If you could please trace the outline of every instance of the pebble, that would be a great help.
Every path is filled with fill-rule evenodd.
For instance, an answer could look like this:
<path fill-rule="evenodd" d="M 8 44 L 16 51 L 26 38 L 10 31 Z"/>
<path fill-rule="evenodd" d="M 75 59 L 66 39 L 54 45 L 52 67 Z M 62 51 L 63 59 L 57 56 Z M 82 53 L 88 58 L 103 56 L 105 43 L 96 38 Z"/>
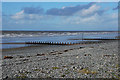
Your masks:
<path fill-rule="evenodd" d="M 23 56 L 19 58 L 14 56 L 13 56 L 14 58 L 8 60 L 6 59 L 5 58 L 2 65 L 3 69 L 3 76 L 5 76 L 5 78 L 14 77 L 20 76 L 21 74 L 24 76 L 31 78 L 37 78 L 37 77 L 41 78 L 45 78 L 49 77 L 54 78 L 62 78 L 60 77 L 69 78 L 104 78 L 109 78 L 112 74 L 110 73 L 118 74 L 116 66 L 118 64 L 117 49 L 116 51 L 117 47 L 116 48 L 117 43 L 115 42 L 110 42 L 112 43 L 108 43 L 94 44 L 94 47 L 90 48 L 89 46 L 85 46 L 84 49 L 78 49 L 80 46 L 72 50 L 70 47 L 71 50 L 66 50 L 68 49 L 64 48 L 60 51 L 64 54 L 59 54 L 60 56 L 59 58 L 54 55 L 44 54 L 46 53 L 42 54 L 38 53 L 33 55 L 27 55 L 31 57 L 23 57 Z M 94 74 L 91 74 L 81 73 L 77 71 L 85 69 L 86 68 L 92 72 L 92 71 L 96 71 L 98 73 Z M 57 66 L 58 68 L 51 69 L 53 68 L 51 67 L 56 67 Z M 112 51 L 113 47 L 115 49 L 114 52 Z M 52 50 L 50 51 L 54 53 L 55 50 Z M 16 66 L 16 63 L 23 63 L 21 64 L 17 64 Z M 101 48 L 102 46 L 103 48 L 103 49 L 102 51 Z M 36 57 L 39 56 L 41 56 L 42 57 Z M 104 50 L 105 49 L 107 49 L 108 50 Z M 25 62 L 25 63 L 22 62 L 26 61 Z M 47 55 L 45 56 L 42 55 Z M 110 56 L 113 55 L 115 56 Z M 77 44 L 76 46 L 78 46 Z M 63 49 L 63 53 L 62 51 Z M 35 56 L 36 54 L 37 56 Z M 90 57 L 87 57 L 88 56 Z"/>

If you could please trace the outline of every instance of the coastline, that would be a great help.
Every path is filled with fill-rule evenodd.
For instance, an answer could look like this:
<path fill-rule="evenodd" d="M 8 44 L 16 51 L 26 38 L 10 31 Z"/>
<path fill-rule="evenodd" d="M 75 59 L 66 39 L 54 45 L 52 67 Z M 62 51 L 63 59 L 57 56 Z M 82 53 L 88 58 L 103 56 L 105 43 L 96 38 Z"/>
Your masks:
<path fill-rule="evenodd" d="M 3 61 L 2 68 L 3 66 L 3 78 L 45 78 L 112 78 L 116 75 L 117 77 L 118 73 L 118 41 L 108 41 L 108 42 L 93 44 L 75 45 L 63 45 L 65 46 L 59 45 L 55 45 L 39 46 L 29 46 L 25 48 L 23 48 L 4 50 L 2 51 Z M 14 58 L 10 59 L 4 59 L 4 56 L 11 56 Z"/>

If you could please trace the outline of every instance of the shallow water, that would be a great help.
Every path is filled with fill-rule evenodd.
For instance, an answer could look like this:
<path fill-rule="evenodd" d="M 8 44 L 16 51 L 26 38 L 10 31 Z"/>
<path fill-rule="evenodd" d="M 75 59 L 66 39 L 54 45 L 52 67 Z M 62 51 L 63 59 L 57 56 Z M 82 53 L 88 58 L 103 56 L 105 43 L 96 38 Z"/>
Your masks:
<path fill-rule="evenodd" d="M 35 31 L 37 32 L 31 31 L 11 31 L 13 32 L 9 31 L 5 31 L 3 32 L 1 38 L 2 36 L 2 43 L 8 43 L 19 42 L 23 42 L 36 41 L 51 42 L 79 42 L 83 40 L 69 40 L 71 39 L 75 39 L 90 38 L 114 38 L 119 35 L 118 34 L 117 32 L 45 32 Z M 27 45 L 21 44 L 3 44 L 2 47 L 2 49 L 9 48 L 23 47 Z"/>

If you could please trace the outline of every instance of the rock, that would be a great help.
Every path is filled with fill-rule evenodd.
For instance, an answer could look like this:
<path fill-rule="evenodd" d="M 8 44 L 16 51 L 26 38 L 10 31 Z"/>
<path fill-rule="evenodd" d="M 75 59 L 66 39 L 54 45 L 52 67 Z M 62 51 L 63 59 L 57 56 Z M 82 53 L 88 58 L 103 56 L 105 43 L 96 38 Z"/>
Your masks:
<path fill-rule="evenodd" d="M 4 59 L 12 59 L 14 57 L 10 56 L 4 56 Z"/>
<path fill-rule="evenodd" d="M 70 63 L 70 65 L 74 65 L 78 63 Z"/>
<path fill-rule="evenodd" d="M 83 56 L 91 56 L 91 54 L 86 54 Z"/>
<path fill-rule="evenodd" d="M 54 55 L 56 55 L 56 53 L 51 54 Z"/>
<path fill-rule="evenodd" d="M 30 59 L 23 59 L 23 61 L 28 61 Z"/>
<path fill-rule="evenodd" d="M 32 56 L 28 56 L 26 57 L 30 57 Z"/>
<path fill-rule="evenodd" d="M 64 52 L 67 52 L 69 50 L 64 50 Z"/>
<path fill-rule="evenodd" d="M 85 69 L 83 67 L 79 66 L 78 65 L 78 69 L 83 70 L 81 69 Z"/>
<path fill-rule="evenodd" d="M 53 53 L 55 52 L 51 52 L 49 53 Z"/>
<path fill-rule="evenodd" d="M 103 57 L 110 57 L 115 55 L 109 55 L 105 54 L 107 55 L 103 55 Z"/>
<path fill-rule="evenodd" d="M 8 76 L 7 76 L 3 79 L 8 79 Z"/>
<path fill-rule="evenodd" d="M 75 66 L 70 67 L 73 69 L 77 69 L 77 67 Z"/>
<path fill-rule="evenodd" d="M 64 54 L 60 52 L 59 52 L 58 54 Z"/>
<path fill-rule="evenodd" d="M 75 57 L 78 58 L 79 58 L 79 56 Z"/>
<path fill-rule="evenodd" d="M 65 77 L 65 75 L 61 75 L 61 77 Z"/>
<path fill-rule="evenodd" d="M 20 56 L 19 58 L 24 58 L 24 56 Z"/>
<path fill-rule="evenodd" d="M 44 56 L 46 54 L 38 54 L 35 56 Z"/>
<path fill-rule="evenodd" d="M 79 47 L 79 49 L 85 48 L 83 47 Z"/>
<path fill-rule="evenodd" d="M 74 49 L 70 49 L 68 50 L 72 50 Z"/>

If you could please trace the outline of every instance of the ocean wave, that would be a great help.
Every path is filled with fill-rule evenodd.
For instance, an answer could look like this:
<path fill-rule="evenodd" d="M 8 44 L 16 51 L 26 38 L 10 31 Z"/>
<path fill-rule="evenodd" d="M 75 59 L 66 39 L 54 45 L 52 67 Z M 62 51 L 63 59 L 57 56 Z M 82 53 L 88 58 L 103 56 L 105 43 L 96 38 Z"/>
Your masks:
<path fill-rule="evenodd" d="M 43 32 L 45 33 L 31 33 L 27 34 L 29 33 L 23 34 L 25 33 L 18 33 L 20 34 L 16 33 L 18 34 L 14 33 L 5 33 L 0 36 L 1 37 L 33 37 L 46 36 L 58 36 L 71 35 L 77 35 L 82 33 L 72 33 L 68 32 L 67 34 L 67 32 L 63 33 L 59 33 L 55 32 L 57 33 L 47 32 Z"/>
<path fill-rule="evenodd" d="M 63 36 L 76 35 L 83 35 L 81 34 L 87 35 L 91 35 L 104 34 L 109 34 L 109 32 L 100 32 L 102 33 L 96 32 L 27 32 L 29 33 L 25 32 L 21 33 L 23 32 L 19 33 L 15 33 L 13 32 L 9 33 L 11 32 L 7 33 L 3 33 L 1 36 L 0 34 L 0 37 L 34 37 L 47 36 Z"/>

